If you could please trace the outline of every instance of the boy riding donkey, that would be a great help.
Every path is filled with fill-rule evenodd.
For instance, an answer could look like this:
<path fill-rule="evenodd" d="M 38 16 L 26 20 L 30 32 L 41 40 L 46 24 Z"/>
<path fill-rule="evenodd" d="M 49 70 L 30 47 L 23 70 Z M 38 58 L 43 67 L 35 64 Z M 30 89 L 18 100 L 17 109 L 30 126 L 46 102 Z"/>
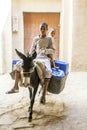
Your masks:
<path fill-rule="evenodd" d="M 52 75 L 51 65 L 50 58 L 49 59 L 48 55 L 53 55 L 55 51 L 55 48 L 54 50 L 52 40 L 51 38 L 47 36 L 48 27 L 47 23 L 43 22 L 44 23 L 41 23 L 39 28 L 40 32 L 40 35 L 36 36 L 33 41 L 32 46 L 30 50 L 29 54 L 33 54 L 36 50 L 37 55 L 36 60 L 35 58 L 36 64 L 40 67 L 37 67 L 37 71 L 42 70 L 43 72 L 42 71 L 43 76 L 39 75 L 39 71 L 38 73 L 39 77 L 41 79 L 41 83 L 42 81 L 44 85 L 43 86 L 43 90 L 41 98 L 40 103 L 45 104 L 45 100 L 46 102 L 45 97 L 46 93 L 49 83 L 50 79 Z M 15 82 L 13 88 L 9 91 L 6 93 L 9 94 L 19 92 L 18 81 L 19 83 L 20 77 L 20 70 L 21 70 L 20 68 L 22 64 L 22 63 L 16 66 L 15 75 Z M 44 68 L 43 66 L 44 64 Z"/>

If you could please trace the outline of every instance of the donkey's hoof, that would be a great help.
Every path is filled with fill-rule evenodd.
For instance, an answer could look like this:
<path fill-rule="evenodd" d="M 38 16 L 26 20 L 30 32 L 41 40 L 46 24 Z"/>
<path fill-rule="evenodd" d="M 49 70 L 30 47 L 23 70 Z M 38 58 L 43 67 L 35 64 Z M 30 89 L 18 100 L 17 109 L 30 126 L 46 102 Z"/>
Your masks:
<path fill-rule="evenodd" d="M 30 118 L 29 117 L 28 122 L 32 122 L 32 118 Z"/>

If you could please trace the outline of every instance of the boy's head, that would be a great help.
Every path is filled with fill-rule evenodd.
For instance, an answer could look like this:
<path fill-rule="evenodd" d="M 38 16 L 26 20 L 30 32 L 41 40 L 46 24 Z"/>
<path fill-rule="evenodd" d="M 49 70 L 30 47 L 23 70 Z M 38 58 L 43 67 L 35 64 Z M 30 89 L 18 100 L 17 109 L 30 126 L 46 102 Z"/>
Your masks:
<path fill-rule="evenodd" d="M 40 28 L 40 32 L 42 36 L 46 35 L 46 34 L 48 30 L 48 24 L 44 22 L 43 21 L 40 25 L 39 30 Z"/>
<path fill-rule="evenodd" d="M 48 24 L 46 22 L 42 22 L 40 25 L 40 30 L 42 27 L 46 27 L 47 31 L 48 29 Z"/>
<path fill-rule="evenodd" d="M 50 28 L 49 33 L 50 36 L 54 37 L 55 35 L 55 29 L 54 28 Z"/>

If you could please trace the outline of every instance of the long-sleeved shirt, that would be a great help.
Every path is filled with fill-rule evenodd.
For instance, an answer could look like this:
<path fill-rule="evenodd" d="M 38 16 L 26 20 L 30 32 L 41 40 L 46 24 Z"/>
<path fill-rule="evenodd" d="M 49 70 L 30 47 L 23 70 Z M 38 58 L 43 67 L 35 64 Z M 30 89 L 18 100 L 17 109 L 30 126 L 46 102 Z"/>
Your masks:
<path fill-rule="evenodd" d="M 37 54 L 37 57 L 47 57 L 48 53 L 49 54 L 53 55 L 55 51 L 54 47 L 53 46 L 52 39 L 51 38 L 47 36 L 43 38 L 42 38 L 39 36 L 38 36 L 34 38 L 30 52 L 30 54 L 34 53 L 36 50 Z"/>

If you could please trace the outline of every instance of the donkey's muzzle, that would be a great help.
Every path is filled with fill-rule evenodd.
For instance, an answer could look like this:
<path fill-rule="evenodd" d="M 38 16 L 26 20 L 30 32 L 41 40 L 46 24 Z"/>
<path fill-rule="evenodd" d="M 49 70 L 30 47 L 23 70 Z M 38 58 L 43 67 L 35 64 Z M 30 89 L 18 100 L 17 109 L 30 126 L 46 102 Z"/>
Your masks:
<path fill-rule="evenodd" d="M 26 87 L 28 87 L 30 84 L 30 78 L 28 77 L 23 77 L 22 85 Z"/>

